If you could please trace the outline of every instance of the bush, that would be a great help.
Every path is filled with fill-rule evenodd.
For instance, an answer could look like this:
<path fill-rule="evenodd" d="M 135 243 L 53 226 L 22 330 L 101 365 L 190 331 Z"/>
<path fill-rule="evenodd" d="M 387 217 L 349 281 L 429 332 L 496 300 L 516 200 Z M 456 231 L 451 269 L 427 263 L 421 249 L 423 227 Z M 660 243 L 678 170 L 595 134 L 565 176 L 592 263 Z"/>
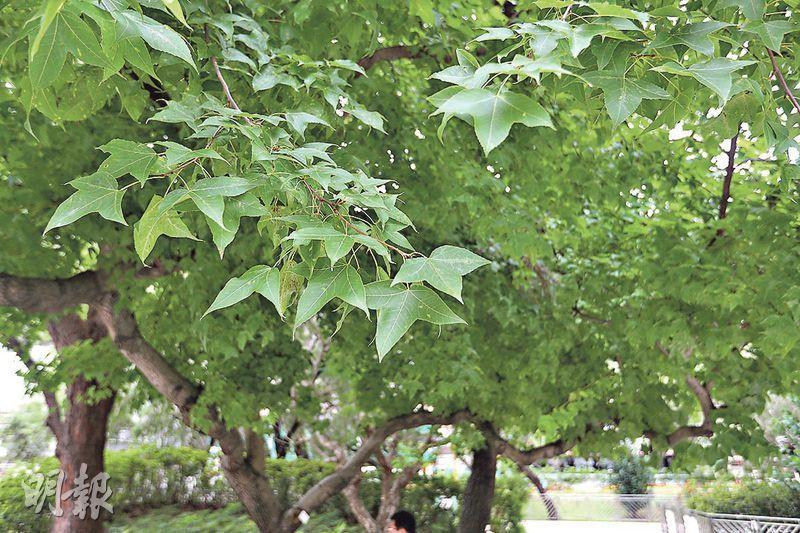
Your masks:
<path fill-rule="evenodd" d="M 114 520 L 126 522 L 124 513 L 173 506 L 181 508 L 219 508 L 235 502 L 236 498 L 220 471 L 217 458 L 205 451 L 193 448 L 161 448 L 147 446 L 120 451 L 106 452 L 105 467 L 113 494 L 109 502 L 114 505 Z M 455 531 L 458 515 L 456 503 L 463 491 L 464 480 L 440 476 L 418 476 L 403 492 L 401 505 L 415 514 L 419 523 L 426 525 L 426 531 L 437 532 Z M 0 478 L 0 531 L 43 532 L 49 528 L 50 515 L 45 508 L 39 515 L 25 505 L 22 483 L 33 472 L 48 472 L 58 468 L 58 463 L 53 457 L 35 463 L 23 464 Z M 336 465 L 323 461 L 299 459 L 295 460 L 269 459 L 265 468 L 283 506 L 293 502 L 314 484 L 333 471 Z M 497 484 L 492 523 L 494 532 L 516 533 L 521 530 L 519 524 L 528 494 L 527 482 L 518 475 L 500 477 Z M 306 531 L 348 531 L 355 521 L 342 497 L 337 494 L 314 514 Z M 380 482 L 376 473 L 368 473 L 362 484 L 362 496 L 368 509 L 376 513 L 380 500 Z M 226 515 L 244 513 L 239 505 L 226 507 Z"/>
<path fill-rule="evenodd" d="M 609 482 L 614 486 L 617 494 L 647 494 L 650 490 L 650 486 L 653 481 L 653 475 L 651 470 L 646 464 L 643 458 L 638 456 L 628 455 L 617 461 L 615 461 Z"/>
<path fill-rule="evenodd" d="M 705 512 L 800 518 L 800 484 L 792 481 L 768 482 L 759 482 L 752 480 L 744 482 L 714 482 L 699 486 L 693 485 L 688 488 L 686 496 L 687 504 L 690 508 Z"/>

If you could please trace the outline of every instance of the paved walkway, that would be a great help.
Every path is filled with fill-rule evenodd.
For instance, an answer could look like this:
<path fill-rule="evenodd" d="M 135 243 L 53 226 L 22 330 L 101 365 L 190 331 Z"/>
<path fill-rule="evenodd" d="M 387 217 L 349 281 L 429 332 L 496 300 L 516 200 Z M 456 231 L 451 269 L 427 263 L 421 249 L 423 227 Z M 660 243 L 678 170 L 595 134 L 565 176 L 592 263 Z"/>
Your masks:
<path fill-rule="evenodd" d="M 558 521 L 536 520 L 529 520 L 521 522 L 527 533 L 661 533 L 662 529 L 660 523 L 638 522 L 580 521 Z"/>

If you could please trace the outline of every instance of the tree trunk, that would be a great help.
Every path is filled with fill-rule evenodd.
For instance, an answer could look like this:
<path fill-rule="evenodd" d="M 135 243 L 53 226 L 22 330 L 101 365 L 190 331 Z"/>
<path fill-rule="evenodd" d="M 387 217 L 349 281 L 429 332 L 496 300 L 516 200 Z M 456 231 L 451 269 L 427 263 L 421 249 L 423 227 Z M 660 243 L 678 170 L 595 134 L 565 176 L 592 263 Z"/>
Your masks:
<path fill-rule="evenodd" d="M 45 398 L 48 408 L 47 424 L 56 438 L 56 456 L 60 462 L 61 491 L 54 497 L 61 500 L 53 502 L 57 512 L 50 531 L 54 533 L 92 533 L 105 531 L 103 524 L 110 516 L 106 509 L 113 504 L 106 499 L 111 496 L 108 492 L 108 480 L 104 477 L 104 453 L 106 441 L 108 419 L 115 400 L 115 392 L 106 390 L 106 397 L 92 403 L 88 402 L 87 393 L 101 386 L 94 380 L 88 380 L 80 374 L 67 388 L 68 411 L 62 421 L 59 405 L 53 392 L 45 392 Z M 76 315 L 70 314 L 50 323 L 48 328 L 54 345 L 58 352 L 75 343 L 86 340 L 96 341 L 106 335 L 105 329 L 89 313 L 90 317 L 85 321 Z M 81 487 L 88 496 L 88 501 L 83 501 Z M 26 358 L 26 365 L 33 366 L 32 362 Z"/>
<path fill-rule="evenodd" d="M 82 481 L 88 487 L 90 500 L 95 494 L 99 501 L 103 501 L 104 495 L 103 486 L 99 476 L 104 473 L 104 452 L 106 441 L 108 419 L 114 403 L 114 394 L 92 404 L 84 402 L 85 393 L 97 383 L 80 376 L 68 387 L 69 410 L 62 426 L 62 431 L 57 436 L 56 455 L 60 463 L 60 468 L 63 475 L 62 495 L 76 488 Z M 101 532 L 105 530 L 103 523 L 110 517 L 102 505 L 95 506 L 97 514 L 94 519 L 92 506 L 82 508 L 75 497 L 62 498 L 60 504 L 62 512 L 60 516 L 54 517 L 51 533 L 90 533 Z M 110 506 L 113 500 L 105 500 Z M 98 487 L 97 491 L 93 491 L 93 486 Z"/>
<path fill-rule="evenodd" d="M 459 525 L 458 533 L 483 533 L 491 518 L 492 500 L 494 495 L 497 460 L 497 453 L 494 443 L 487 442 L 485 447 L 474 451 L 470 476 L 466 485 Z"/>
<path fill-rule="evenodd" d="M 250 517 L 252 518 L 261 533 L 277 533 L 281 532 L 279 525 L 281 515 L 279 509 L 265 503 L 265 494 L 272 494 L 272 490 L 265 477 L 257 472 L 245 461 L 224 454 L 221 459 L 221 463 L 225 477 Z"/>

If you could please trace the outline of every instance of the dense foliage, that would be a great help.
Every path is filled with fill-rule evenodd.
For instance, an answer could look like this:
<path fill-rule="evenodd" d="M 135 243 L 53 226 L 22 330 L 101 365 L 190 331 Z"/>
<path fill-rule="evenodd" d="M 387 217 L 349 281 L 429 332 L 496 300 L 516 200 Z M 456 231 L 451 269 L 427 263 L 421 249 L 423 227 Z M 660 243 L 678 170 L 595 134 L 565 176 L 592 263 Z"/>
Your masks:
<path fill-rule="evenodd" d="M 800 487 L 796 481 L 787 480 L 782 482 L 756 482 L 751 480 L 741 482 L 721 481 L 693 487 L 688 490 L 686 501 L 688 507 L 705 512 L 787 517 L 800 518 Z"/>
<path fill-rule="evenodd" d="M 487 437 L 507 440 L 503 454 L 523 446 L 607 450 L 626 437 L 648 436 L 657 450 L 676 448 L 678 465 L 737 452 L 754 457 L 769 452 L 753 414 L 761 411 L 769 391 L 781 395 L 796 388 L 799 330 L 797 113 L 796 1 L 622 0 L 611 2 L 448 0 L 295 2 L 110 0 L 1 3 L 3 108 L 0 112 L 0 239 L 0 281 L 96 274 L 103 296 L 48 308 L 59 312 L 83 303 L 103 317 L 113 343 L 132 364 L 195 425 L 224 438 L 240 426 L 265 434 L 286 413 L 322 432 L 328 424 L 320 414 L 318 377 L 346 384 L 343 402 L 362 413 L 364 426 L 404 413 L 467 413 L 481 432 L 458 431 L 454 444 L 471 450 Z M 40 306 L 8 299 L 0 289 L 0 302 L 29 312 L 8 311 L 2 335 L 37 335 L 45 328 Z M 102 348 L 102 364 L 76 355 L 73 370 L 126 382 L 133 375 L 108 370 L 116 351 Z M 314 338 L 302 324 L 317 314 L 323 337 L 338 331 L 324 357 L 311 356 L 294 338 Z M 516 456 L 524 463 L 541 457 L 536 453 Z M 687 446 L 695 438 L 708 439 L 705 446 Z M 226 449 L 244 456 L 238 441 Z"/>

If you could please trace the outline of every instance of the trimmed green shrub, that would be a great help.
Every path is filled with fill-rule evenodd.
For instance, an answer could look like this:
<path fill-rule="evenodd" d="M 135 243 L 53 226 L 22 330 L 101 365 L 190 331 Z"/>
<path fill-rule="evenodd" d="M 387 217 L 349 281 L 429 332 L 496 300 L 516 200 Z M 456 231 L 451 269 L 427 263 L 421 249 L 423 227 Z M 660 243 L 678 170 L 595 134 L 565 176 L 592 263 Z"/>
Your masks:
<path fill-rule="evenodd" d="M 161 448 L 147 446 L 121 451 L 107 452 L 105 461 L 112 495 L 110 501 L 114 506 L 113 521 L 122 525 L 130 521 L 124 514 L 132 511 L 141 512 L 168 506 L 179 508 L 213 509 L 228 506 L 219 516 L 237 515 L 245 513 L 238 504 L 229 505 L 237 501 L 220 470 L 217 457 L 196 448 Z M 464 489 L 464 480 L 442 476 L 418 476 L 403 492 L 401 506 L 413 512 L 426 531 L 446 533 L 455 530 L 458 516 L 458 501 Z M 58 468 L 58 463 L 53 457 L 33 463 L 20 465 L 0 478 L 0 531 L 43 532 L 49 528 L 50 516 L 47 507 L 39 514 L 25 504 L 22 481 L 34 471 L 48 472 Z M 299 459 L 295 460 L 269 459 L 265 467 L 281 503 L 286 506 L 295 501 L 314 484 L 333 471 L 336 465 L 323 461 Z M 499 477 L 494 501 L 493 532 L 519 533 L 523 507 L 529 494 L 526 480 L 517 475 Z M 337 494 L 314 514 L 306 531 L 358 531 L 355 522 L 343 498 Z M 362 488 L 362 497 L 368 509 L 376 513 L 380 500 L 380 482 L 377 473 L 366 473 Z"/>
<path fill-rule="evenodd" d="M 646 494 L 650 492 L 650 486 L 653 482 L 653 473 L 642 457 L 631 455 L 627 455 L 614 462 L 613 469 L 609 481 L 614 487 L 617 494 Z"/>
<path fill-rule="evenodd" d="M 792 481 L 768 482 L 759 482 L 751 480 L 743 482 L 714 482 L 701 485 L 690 485 L 686 494 L 687 505 L 693 509 L 707 512 L 800 518 L 800 484 Z"/>

